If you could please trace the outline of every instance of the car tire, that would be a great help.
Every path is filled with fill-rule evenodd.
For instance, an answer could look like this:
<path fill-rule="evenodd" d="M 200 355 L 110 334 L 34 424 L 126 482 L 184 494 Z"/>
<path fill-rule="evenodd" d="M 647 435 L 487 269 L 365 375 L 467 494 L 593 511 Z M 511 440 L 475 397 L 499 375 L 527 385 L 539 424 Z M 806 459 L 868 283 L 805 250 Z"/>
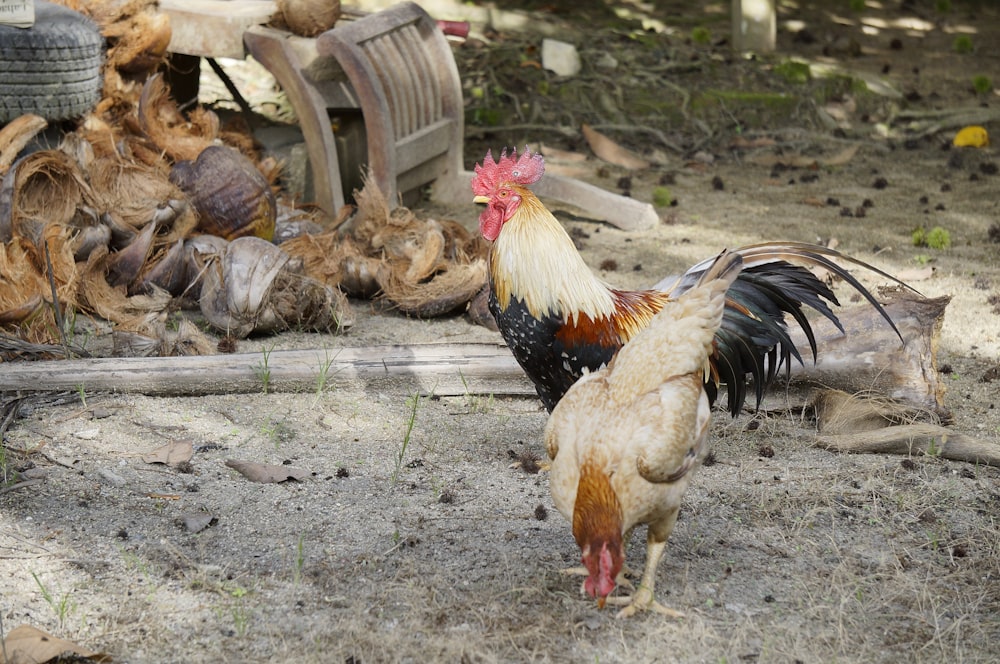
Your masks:
<path fill-rule="evenodd" d="M 105 48 L 104 41 L 96 24 L 78 12 L 41 0 L 35 0 L 35 24 L 27 29 L 0 25 L 0 123 L 6 123 L 26 113 L 33 113 L 52 121 L 65 120 L 81 116 L 93 108 L 100 99 L 102 83 L 101 70 Z"/>

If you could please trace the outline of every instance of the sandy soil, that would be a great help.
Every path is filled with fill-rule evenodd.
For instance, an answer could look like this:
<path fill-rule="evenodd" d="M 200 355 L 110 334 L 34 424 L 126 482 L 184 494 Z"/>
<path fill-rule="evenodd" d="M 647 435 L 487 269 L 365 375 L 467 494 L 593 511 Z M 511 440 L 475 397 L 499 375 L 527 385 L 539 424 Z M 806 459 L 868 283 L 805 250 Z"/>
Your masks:
<path fill-rule="evenodd" d="M 842 455 L 815 448 L 815 425 L 772 396 L 764 413 L 714 419 L 712 462 L 697 473 L 658 575 L 659 599 L 688 615 L 681 621 L 648 614 L 622 623 L 579 594 L 579 580 L 559 573 L 579 559 L 569 526 L 552 508 L 545 475 L 511 463 L 541 457 L 545 415 L 536 400 L 476 394 L 437 398 L 396 382 L 288 394 L 237 394 L 172 398 L 92 393 L 70 403 L 28 409 L 6 434 L 4 469 L 35 471 L 42 481 L 0 495 L 0 614 L 4 631 L 28 623 L 128 662 L 598 661 L 603 662 L 995 662 L 1000 633 L 1000 469 L 920 456 Z M 779 170 L 756 162 L 777 150 L 729 151 L 735 128 L 719 123 L 712 139 L 683 156 L 656 149 L 662 163 L 631 177 L 631 195 L 646 201 L 663 181 L 677 200 L 654 230 L 627 233 L 593 221 L 567 217 L 567 227 L 584 232 L 584 258 L 609 281 L 626 287 L 648 285 L 726 247 L 768 239 L 838 241 L 840 249 L 892 273 L 912 275 L 914 286 L 928 296 L 950 295 L 938 356 L 955 429 L 992 442 L 1000 436 L 996 370 L 1000 353 L 1000 247 L 988 230 L 1000 220 L 993 151 L 949 151 L 950 130 L 911 143 L 874 137 L 878 128 L 855 114 L 837 135 L 808 123 L 805 112 L 770 131 L 786 154 L 834 155 L 850 144 L 861 148 L 848 163 L 830 168 Z M 943 23 L 930 2 L 875 13 L 885 19 L 926 16 L 938 23 L 920 39 L 903 30 L 870 36 L 851 31 L 870 52 L 845 65 L 880 73 L 905 92 L 918 89 L 929 107 L 1000 105 L 996 95 L 975 98 L 967 89 L 969 74 L 997 70 L 997 12 L 960 2 Z M 356 303 L 358 322 L 345 336 L 297 334 L 241 342 L 240 350 L 447 341 L 497 342 L 499 336 L 460 317 L 431 321 L 409 320 L 370 303 Z M 305 469 L 304 481 L 252 484 L 225 464 L 231 458 Z M 142 461 L 143 454 L 178 439 L 194 443 L 194 457 L 179 469 Z M 818 58 L 841 29 L 816 22 L 817 43 L 803 44 L 782 32 L 782 48 Z M 910 234 L 920 225 L 949 229 L 953 246 L 943 250 L 913 247 Z M 473 132 L 466 155 L 471 162 L 482 146 L 539 139 L 534 135 Z M 949 49 L 955 34 L 941 27 L 977 25 L 977 53 L 960 57 Z M 591 163 L 593 181 L 617 192 L 623 170 Z M 638 535 L 629 550 L 629 565 L 641 570 L 644 548 Z M 449 211 L 472 228 L 477 213 L 472 204 Z M 705 14 L 679 18 L 679 41 Z M 877 98 L 864 101 L 881 113 L 901 102 Z M 184 521 L 201 516 L 211 524 L 195 533 Z M 868 201 L 865 217 L 843 216 Z M 892 37 L 903 39 L 902 51 L 887 47 Z M 870 288 L 880 282 L 858 271 Z"/>

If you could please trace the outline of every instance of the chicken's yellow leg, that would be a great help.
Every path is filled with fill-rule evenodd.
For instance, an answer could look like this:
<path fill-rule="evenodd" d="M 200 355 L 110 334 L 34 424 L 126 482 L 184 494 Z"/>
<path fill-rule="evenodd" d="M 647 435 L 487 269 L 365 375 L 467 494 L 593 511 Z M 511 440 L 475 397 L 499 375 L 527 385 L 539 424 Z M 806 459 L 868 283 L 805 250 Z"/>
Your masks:
<path fill-rule="evenodd" d="M 678 611 L 665 607 L 655 600 L 654 593 L 656 571 L 665 549 L 666 542 L 676 522 L 678 510 L 674 509 L 664 520 L 649 526 L 647 537 L 647 555 L 643 577 L 637 589 L 630 597 L 608 597 L 608 604 L 627 604 L 617 615 L 617 619 L 630 617 L 641 611 L 649 609 L 673 618 L 681 618 L 685 615 Z"/>

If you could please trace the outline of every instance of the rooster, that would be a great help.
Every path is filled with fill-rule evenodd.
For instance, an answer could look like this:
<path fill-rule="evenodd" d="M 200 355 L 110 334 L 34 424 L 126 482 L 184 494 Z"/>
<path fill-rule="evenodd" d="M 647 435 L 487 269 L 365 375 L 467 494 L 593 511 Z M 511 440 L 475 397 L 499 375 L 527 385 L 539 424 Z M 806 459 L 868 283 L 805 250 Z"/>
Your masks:
<path fill-rule="evenodd" d="M 487 205 L 479 218 L 480 232 L 491 244 L 488 260 L 490 310 L 509 348 L 534 385 L 545 407 L 550 412 L 585 370 L 593 372 L 606 365 L 623 345 L 638 334 L 665 305 L 695 285 L 713 261 L 709 260 L 693 266 L 667 288 L 636 291 L 615 289 L 593 275 L 559 222 L 527 187 L 544 175 L 543 157 L 525 150 L 521 155 L 504 151 L 497 162 L 489 151 L 481 165 L 477 164 L 472 182 L 474 202 Z M 728 291 L 722 324 L 717 333 L 705 387 L 711 404 L 717 400 L 719 384 L 726 384 L 729 411 L 735 416 L 743 407 L 750 377 L 758 407 L 766 389 L 783 366 L 789 370 L 792 357 L 801 363 L 802 356 L 788 335 L 786 314 L 802 327 L 815 358 L 817 344 L 802 307 L 813 308 L 844 331 L 829 304 L 839 304 L 832 290 L 806 267 L 821 267 L 850 284 L 878 310 L 898 336 L 899 330 L 875 298 L 849 272 L 834 262 L 834 258 L 861 266 L 904 286 L 900 281 L 873 266 L 818 245 L 794 242 L 768 242 L 735 249 L 745 265 Z"/>
<path fill-rule="evenodd" d="M 617 617 L 627 617 L 648 608 L 675 617 L 683 615 L 658 603 L 653 596 L 655 573 L 678 514 L 680 502 L 705 449 L 711 410 L 703 384 L 716 334 L 722 321 L 727 291 L 742 268 L 741 255 L 724 251 L 702 274 L 695 286 L 664 305 L 647 326 L 620 350 L 605 369 L 585 375 L 571 387 L 552 412 L 545 429 L 545 443 L 550 460 L 550 490 L 557 509 L 571 522 L 587 576 L 583 589 L 603 607 L 606 602 L 627 603 Z M 648 524 L 646 566 L 639 586 L 630 597 L 607 597 L 615 588 L 624 567 L 625 545 L 633 527 Z"/>

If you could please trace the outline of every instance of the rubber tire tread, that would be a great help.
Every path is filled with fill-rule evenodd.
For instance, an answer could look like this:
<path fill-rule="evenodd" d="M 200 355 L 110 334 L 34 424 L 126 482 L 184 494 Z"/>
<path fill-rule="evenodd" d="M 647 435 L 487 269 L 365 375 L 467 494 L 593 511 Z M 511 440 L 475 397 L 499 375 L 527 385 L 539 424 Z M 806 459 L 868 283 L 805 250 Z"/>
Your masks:
<path fill-rule="evenodd" d="M 38 0 L 36 4 L 36 23 L 30 30 L 0 25 L 0 122 L 7 122 L 26 113 L 35 113 L 49 120 L 63 120 L 83 115 L 99 101 L 102 83 L 101 70 L 104 54 L 104 41 L 96 25 L 81 14 L 58 5 Z"/>

